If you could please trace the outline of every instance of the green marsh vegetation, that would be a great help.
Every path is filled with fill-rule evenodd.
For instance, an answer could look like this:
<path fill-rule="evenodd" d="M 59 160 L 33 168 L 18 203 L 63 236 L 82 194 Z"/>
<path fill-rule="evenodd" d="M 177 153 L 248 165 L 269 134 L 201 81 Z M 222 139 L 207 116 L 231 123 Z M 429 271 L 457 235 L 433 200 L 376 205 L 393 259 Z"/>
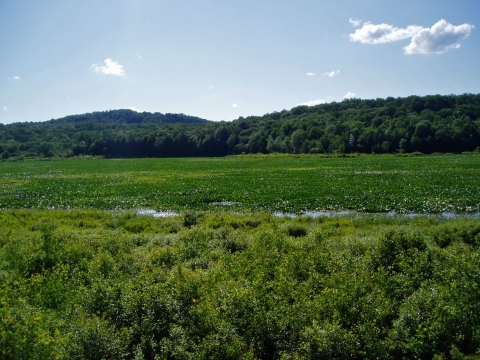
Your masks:
<path fill-rule="evenodd" d="M 479 154 L 410 157 L 380 156 L 322 157 L 313 155 L 247 156 L 206 159 L 69 160 L 2 162 L 0 169 L 0 359 L 384 359 L 415 358 L 457 359 L 478 357 L 480 346 L 480 222 L 477 216 L 446 220 L 440 216 L 391 216 L 387 212 L 407 213 L 476 212 L 480 199 Z M 298 216 L 294 218 L 272 216 L 273 212 L 298 213 L 308 210 L 356 210 L 344 216 L 318 217 Z M 180 215 L 161 219 L 138 214 L 137 209 L 173 210 Z"/>
<path fill-rule="evenodd" d="M 266 214 L 242 215 L 219 212 L 196 212 L 169 218 L 155 218 L 128 212 L 111 212 L 95 210 L 5 210 L 0 213 L 0 359 L 186 359 L 195 358 L 240 359 L 273 359 L 456 358 L 477 353 L 480 342 L 480 223 L 474 219 L 415 218 L 368 215 L 347 217 L 281 218 Z"/>
<path fill-rule="evenodd" d="M 94 159 L 86 161 L 70 160 L 7 162 L 1 163 L 0 182 L 0 209 L 32 208 L 93 209 L 110 210 L 144 208 L 179 211 L 194 210 L 224 210 L 280 212 L 297 213 L 312 210 L 351 210 L 363 212 L 435 213 L 448 212 L 476 212 L 480 203 L 480 154 L 471 153 L 464 155 L 396 156 L 390 155 L 368 155 L 341 157 L 324 157 L 317 155 L 301 155 L 235 156 L 219 158 L 127 159 Z"/>

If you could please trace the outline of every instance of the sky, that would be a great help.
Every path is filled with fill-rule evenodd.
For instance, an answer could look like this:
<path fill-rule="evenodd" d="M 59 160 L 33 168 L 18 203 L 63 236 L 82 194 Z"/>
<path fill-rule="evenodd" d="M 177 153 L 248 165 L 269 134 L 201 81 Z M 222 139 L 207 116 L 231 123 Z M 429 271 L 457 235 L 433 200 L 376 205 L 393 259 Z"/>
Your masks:
<path fill-rule="evenodd" d="M 167 113 L 182 113 L 216 121 L 234 119 L 289 109 L 300 104 L 312 105 L 355 97 L 365 99 L 419 95 L 480 93 L 480 0 L 241 0 L 1 0 L 0 5 L 0 123 L 44 121 L 69 115 L 117 109 Z"/>

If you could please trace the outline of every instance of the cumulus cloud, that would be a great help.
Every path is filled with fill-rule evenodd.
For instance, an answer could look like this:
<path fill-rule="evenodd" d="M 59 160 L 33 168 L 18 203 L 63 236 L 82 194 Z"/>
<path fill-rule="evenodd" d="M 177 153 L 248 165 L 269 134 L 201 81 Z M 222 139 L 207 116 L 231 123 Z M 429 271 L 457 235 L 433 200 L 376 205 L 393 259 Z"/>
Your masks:
<path fill-rule="evenodd" d="M 413 25 L 403 28 L 399 28 L 384 23 L 376 25 L 369 22 L 364 23 L 362 27 L 356 30 L 354 34 L 349 34 L 350 40 L 364 44 L 382 44 L 407 39 L 411 39 L 410 45 L 404 47 L 405 54 L 441 54 L 451 49 L 455 49 L 460 47 L 459 41 L 468 37 L 475 26 L 465 23 L 466 24 L 456 26 L 449 23 L 446 20 L 442 19 L 430 28 L 425 28 L 421 26 Z"/>
<path fill-rule="evenodd" d="M 141 111 L 134 107 L 130 107 L 129 109 L 133 111 L 141 113 Z"/>
<path fill-rule="evenodd" d="M 318 99 L 320 100 L 313 100 L 299 104 L 300 105 L 313 106 L 321 104 L 324 104 L 325 102 L 325 100 L 324 100 Z"/>
<path fill-rule="evenodd" d="M 413 36 L 409 45 L 404 48 L 406 54 L 440 54 L 452 49 L 456 49 L 460 47 L 459 41 L 468 37 L 475 26 L 468 24 L 464 24 L 456 26 L 449 23 L 446 20 L 442 19 L 430 28 L 423 29 Z"/>
<path fill-rule="evenodd" d="M 424 28 L 420 26 L 412 25 L 404 29 L 395 27 L 384 23 L 377 25 L 372 24 L 369 22 L 363 24 L 362 28 L 356 30 L 355 33 L 349 35 L 351 41 L 359 42 L 363 44 L 380 44 L 411 38 Z"/>
<path fill-rule="evenodd" d="M 8 80 L 16 80 L 16 81 L 20 80 L 20 76 L 13 76 L 8 78 L 10 79 Z"/>
<path fill-rule="evenodd" d="M 350 18 L 349 21 L 354 27 L 357 27 L 361 25 L 362 21 L 363 20 L 357 20 Z"/>
<path fill-rule="evenodd" d="M 344 100 L 345 99 L 355 98 L 356 96 L 356 94 L 351 92 L 346 92 L 348 93 L 344 96 Z"/>
<path fill-rule="evenodd" d="M 325 76 L 334 77 L 334 76 L 339 74 L 340 72 L 340 70 L 332 70 L 334 71 L 324 73 L 323 75 Z"/>
<path fill-rule="evenodd" d="M 7 112 L 8 110 L 9 109 L 5 106 L 3 106 L 2 109 L 3 112 Z"/>
<path fill-rule="evenodd" d="M 235 103 L 231 105 L 233 108 L 237 108 L 239 106 L 237 105 L 239 104 Z"/>
<path fill-rule="evenodd" d="M 315 76 L 316 74 L 317 73 L 309 72 L 305 75 L 310 76 Z"/>
<path fill-rule="evenodd" d="M 92 70 L 98 73 L 107 74 L 105 75 L 123 76 L 126 74 L 125 73 L 122 65 L 118 64 L 118 62 L 114 61 L 110 58 L 108 58 L 104 60 L 105 65 L 101 65 L 101 63 L 97 64 L 93 64 L 91 67 Z"/>

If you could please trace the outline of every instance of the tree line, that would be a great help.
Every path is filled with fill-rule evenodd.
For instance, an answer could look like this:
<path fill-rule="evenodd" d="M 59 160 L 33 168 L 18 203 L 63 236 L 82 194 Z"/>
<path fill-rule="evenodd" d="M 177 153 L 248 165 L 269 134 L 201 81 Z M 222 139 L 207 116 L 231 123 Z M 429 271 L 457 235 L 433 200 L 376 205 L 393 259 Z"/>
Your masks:
<path fill-rule="evenodd" d="M 480 94 L 412 96 L 402 98 L 352 99 L 313 106 L 300 106 L 259 116 L 242 117 L 230 122 L 225 121 L 215 122 L 181 114 L 141 113 L 130 110 L 115 110 L 70 116 L 60 119 L 37 123 L 29 122 L 0 125 L 0 157 L 4 159 L 17 156 L 32 157 L 69 157 L 83 155 L 113 157 L 165 157 L 222 156 L 238 154 L 273 153 L 405 153 L 420 152 L 425 153 L 474 151 L 480 148 Z"/>

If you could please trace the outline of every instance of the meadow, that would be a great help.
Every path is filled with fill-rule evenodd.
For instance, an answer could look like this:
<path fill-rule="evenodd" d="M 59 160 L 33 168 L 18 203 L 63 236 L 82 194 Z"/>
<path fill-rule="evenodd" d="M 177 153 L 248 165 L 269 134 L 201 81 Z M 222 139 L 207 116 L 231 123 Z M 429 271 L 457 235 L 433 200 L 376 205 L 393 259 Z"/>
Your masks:
<path fill-rule="evenodd" d="M 434 213 L 449 212 L 476 212 L 480 203 L 480 155 L 445 155 L 418 157 L 378 156 L 325 157 L 317 156 L 235 156 L 220 158 L 134 159 L 97 159 L 85 161 L 69 160 L 0 162 L 0 209 L 30 208 L 35 209 L 93 209 L 111 210 L 145 208 L 180 211 L 191 210 L 232 210 L 295 213 L 314 210 L 352 210 L 362 212 Z"/>
<path fill-rule="evenodd" d="M 478 359 L 480 355 L 480 221 L 476 213 L 480 198 L 480 156 L 474 154 L 415 157 L 377 156 L 339 157 L 299 156 L 245 156 L 221 158 L 108 160 L 100 159 L 0 162 L 0 359 Z M 176 211 L 179 215 L 157 218 L 137 213 L 141 208 Z M 301 215 L 306 210 L 354 210 L 346 214 L 313 217 Z M 458 213 L 458 218 L 449 219 L 435 214 L 447 211 Z M 278 216 L 274 212 L 297 213 L 296 217 Z"/>

